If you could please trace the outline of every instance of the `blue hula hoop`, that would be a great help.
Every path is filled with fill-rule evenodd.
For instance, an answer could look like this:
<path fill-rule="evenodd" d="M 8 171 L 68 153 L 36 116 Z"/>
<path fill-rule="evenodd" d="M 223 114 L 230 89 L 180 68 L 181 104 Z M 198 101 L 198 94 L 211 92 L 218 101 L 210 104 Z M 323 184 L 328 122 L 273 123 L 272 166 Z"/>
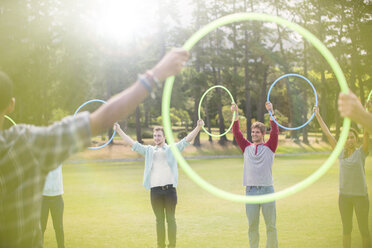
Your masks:
<path fill-rule="evenodd" d="M 315 106 L 314 106 L 315 108 L 318 104 L 317 94 L 315 89 L 313 85 L 308 79 L 301 75 L 297 74 L 285 74 L 274 81 L 274 82 L 271 86 L 268 92 L 267 98 L 267 102 L 271 101 L 269 99 L 271 91 L 275 84 L 280 80 L 287 77 L 293 76 L 301 78 L 305 80 L 312 88 L 314 93 L 315 99 Z M 314 111 L 312 115 L 309 119 L 309 120 L 302 125 L 297 127 L 291 128 L 283 126 L 277 122 L 273 116 L 272 115 L 271 111 L 269 109 L 269 113 L 270 115 L 272 120 L 280 127 L 287 130 L 296 130 L 301 128 L 305 126 L 312 120 L 315 115 L 315 113 Z"/>
<path fill-rule="evenodd" d="M 98 99 L 92 99 L 94 100 L 90 100 L 84 103 L 75 111 L 74 116 L 75 117 L 80 110 L 82 108 L 86 105 L 93 102 L 99 102 L 105 104 L 106 104 L 106 101 L 105 101 Z M 104 147 L 108 145 L 113 139 L 116 133 L 116 130 L 114 130 L 113 134 L 109 140 L 104 144 L 100 146 L 96 147 L 88 147 L 88 149 L 99 149 Z"/>

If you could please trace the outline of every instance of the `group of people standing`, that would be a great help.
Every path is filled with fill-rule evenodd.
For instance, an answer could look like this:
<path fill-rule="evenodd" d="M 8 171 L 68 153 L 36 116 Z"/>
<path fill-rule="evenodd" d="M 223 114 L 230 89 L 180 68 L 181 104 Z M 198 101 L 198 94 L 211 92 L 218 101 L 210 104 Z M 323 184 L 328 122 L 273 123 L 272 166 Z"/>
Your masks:
<path fill-rule="evenodd" d="M 50 210 L 59 247 L 64 247 L 63 222 L 63 192 L 61 163 L 70 156 L 86 148 L 90 143 L 92 137 L 113 126 L 126 143 L 130 144 L 133 150 L 145 156 L 145 166 L 143 184 L 150 192 L 150 200 L 156 218 L 157 244 L 159 248 L 166 247 L 165 219 L 167 223 L 169 248 L 176 247 L 176 236 L 177 228 L 175 214 L 177 199 L 178 170 L 176 160 L 165 141 L 164 130 L 160 127 L 156 127 L 153 132 L 155 146 L 143 145 L 133 140 L 123 132 L 116 122 L 128 116 L 145 97 L 166 78 L 179 72 L 188 58 L 188 52 L 182 49 L 174 49 L 167 54 L 150 70 L 144 74 L 129 88 L 123 91 L 91 114 L 84 112 L 74 117 L 70 116 L 48 127 L 39 127 L 28 125 L 18 125 L 2 131 L 4 116 L 14 110 L 15 103 L 12 80 L 4 73 L 0 71 L 0 155 L 0 238 L 0 248 L 43 247 L 42 236 Z M 360 230 L 362 234 L 364 247 L 370 247 L 370 238 L 368 228 L 368 215 L 369 203 L 364 170 L 365 159 L 368 153 L 368 134 L 364 134 L 362 148 L 357 147 L 358 135 L 351 132 L 344 149 L 339 158 L 340 164 L 340 194 L 339 203 L 344 231 L 343 247 L 350 247 L 350 240 L 352 213 L 355 207 Z M 244 161 L 243 184 L 247 195 L 258 195 L 274 193 L 272 170 L 273 163 L 278 142 L 279 129 L 274 121 L 270 119 L 270 138 L 265 142 L 266 127 L 263 123 L 257 122 L 253 124 L 251 129 L 252 141 L 245 139 L 239 128 L 237 105 L 233 104 L 230 109 L 237 114 L 233 126 L 233 133 L 239 146 L 243 153 Z M 246 204 L 246 213 L 249 225 L 248 229 L 250 248 L 256 248 L 259 244 L 259 219 L 261 208 L 265 220 L 267 232 L 267 247 L 278 247 L 275 201 L 261 204 Z M 360 122 L 370 133 L 372 129 L 372 115 L 361 108 L 361 104 L 355 96 L 351 93 L 339 95 L 339 108 L 341 115 Z M 205 123 L 200 119 L 194 130 L 175 145 L 181 151 L 193 140 Z M 333 147 L 337 143 L 323 122 L 317 109 L 315 109 L 317 118 Z M 266 102 L 266 107 L 276 119 L 272 103 Z"/>
<path fill-rule="evenodd" d="M 176 231 L 175 210 L 177 202 L 176 188 L 178 179 L 177 163 L 168 145 L 165 144 L 165 137 L 162 127 L 156 127 L 153 134 L 155 146 L 146 146 L 134 141 L 120 129 L 119 125 L 115 123 L 115 128 L 126 143 L 132 146 L 132 150 L 145 156 L 145 169 L 143 183 L 146 189 L 151 189 L 150 197 L 153 210 L 156 217 L 157 242 L 158 248 L 165 248 L 165 218 L 168 225 L 169 248 L 176 247 Z M 364 248 L 371 247 L 368 224 L 369 200 L 364 166 L 366 157 L 368 153 L 369 136 L 367 131 L 364 132 L 362 147 L 358 146 L 359 135 L 355 130 L 351 129 L 344 149 L 339 157 L 339 173 L 340 177 L 339 190 L 339 206 L 343 228 L 343 248 L 351 248 L 351 236 L 353 209 L 355 209 Z M 279 128 L 275 121 L 270 120 L 270 137 L 265 143 L 266 126 L 260 122 L 253 123 L 251 127 L 252 142 L 244 138 L 239 126 L 238 106 L 232 103 L 231 111 L 236 113 L 233 128 L 233 134 L 243 154 L 244 160 L 243 183 L 247 196 L 274 193 L 272 167 L 278 143 Z M 250 248 L 259 248 L 259 220 L 261 210 L 265 221 L 267 236 L 267 248 L 278 248 L 278 241 L 276 225 L 276 205 L 275 201 L 261 204 L 246 204 L 246 215 L 249 223 L 248 232 Z M 193 140 L 204 124 L 203 120 L 199 120 L 196 128 L 185 138 L 176 144 L 177 148 L 181 151 Z M 322 119 L 317 106 L 314 110 L 317 120 L 333 149 L 337 143 Z M 272 103 L 266 102 L 266 109 L 272 113 L 272 118 L 276 118 Z"/>

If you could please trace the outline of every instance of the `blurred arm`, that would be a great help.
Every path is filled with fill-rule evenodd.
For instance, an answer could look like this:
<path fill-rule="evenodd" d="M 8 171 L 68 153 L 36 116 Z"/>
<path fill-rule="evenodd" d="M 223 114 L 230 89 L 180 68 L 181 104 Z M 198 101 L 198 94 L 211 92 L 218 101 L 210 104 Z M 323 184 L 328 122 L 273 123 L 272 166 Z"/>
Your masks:
<path fill-rule="evenodd" d="M 338 100 L 338 109 L 342 117 L 347 117 L 356 122 L 360 124 L 370 133 L 372 133 L 372 114 L 366 111 L 365 109 L 358 99 L 355 94 L 354 95 L 351 91 L 347 94 L 344 93 L 340 93 Z"/>

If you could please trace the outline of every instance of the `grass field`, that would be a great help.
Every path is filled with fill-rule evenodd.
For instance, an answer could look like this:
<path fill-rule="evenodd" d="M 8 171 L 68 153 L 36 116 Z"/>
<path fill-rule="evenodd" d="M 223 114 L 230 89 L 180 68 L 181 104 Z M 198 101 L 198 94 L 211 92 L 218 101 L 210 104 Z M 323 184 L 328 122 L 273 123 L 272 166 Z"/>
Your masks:
<path fill-rule="evenodd" d="M 156 247 L 155 218 L 152 211 L 148 191 L 142 186 L 143 162 L 129 162 L 113 164 L 106 163 L 96 164 L 65 164 L 63 168 L 65 209 L 64 216 L 64 226 L 66 247 L 76 247 L 80 248 L 101 247 L 145 248 Z M 338 209 L 338 165 L 336 164 L 321 179 L 308 188 L 292 196 L 277 201 L 277 223 L 279 246 L 287 248 L 331 248 L 342 247 L 342 227 Z M 201 189 L 180 170 L 178 193 L 178 202 L 176 214 L 178 228 L 177 239 L 177 248 L 235 248 L 248 247 L 248 227 L 244 204 L 231 202 L 217 198 Z M 225 159 L 191 160 L 189 161 L 194 170 L 211 183 L 228 191 L 241 194 L 245 192 L 242 183 L 243 158 Z M 275 158 L 273 167 L 274 183 L 276 191 L 283 189 L 305 178 L 319 167 L 327 157 L 322 155 L 308 156 L 284 156 Z M 54 232 L 50 218 L 45 235 L 45 247 L 56 247 Z M 352 237 L 352 247 L 361 247 L 361 239 L 354 216 L 354 227 Z M 369 185 L 369 195 L 371 195 L 372 183 L 372 160 L 369 156 L 366 165 L 366 174 Z M 260 226 L 261 239 L 260 247 L 265 247 L 266 238 L 264 221 L 261 217 Z M 372 230 L 372 220 L 370 211 L 370 230 Z"/>

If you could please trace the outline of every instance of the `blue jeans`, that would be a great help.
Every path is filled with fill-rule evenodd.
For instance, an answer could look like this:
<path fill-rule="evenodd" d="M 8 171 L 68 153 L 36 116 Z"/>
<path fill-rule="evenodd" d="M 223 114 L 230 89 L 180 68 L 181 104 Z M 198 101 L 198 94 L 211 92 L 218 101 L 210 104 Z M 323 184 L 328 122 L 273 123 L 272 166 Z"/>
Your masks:
<path fill-rule="evenodd" d="M 259 224 L 260 211 L 261 207 L 266 226 L 267 238 L 266 248 L 277 248 L 278 246 L 277 234 L 276 223 L 276 210 L 275 201 L 267 203 L 259 204 L 246 204 L 246 214 L 248 219 L 249 225 L 249 232 L 248 230 L 249 238 L 250 248 L 259 248 Z M 246 195 L 261 195 L 275 192 L 273 186 L 246 186 Z"/>

